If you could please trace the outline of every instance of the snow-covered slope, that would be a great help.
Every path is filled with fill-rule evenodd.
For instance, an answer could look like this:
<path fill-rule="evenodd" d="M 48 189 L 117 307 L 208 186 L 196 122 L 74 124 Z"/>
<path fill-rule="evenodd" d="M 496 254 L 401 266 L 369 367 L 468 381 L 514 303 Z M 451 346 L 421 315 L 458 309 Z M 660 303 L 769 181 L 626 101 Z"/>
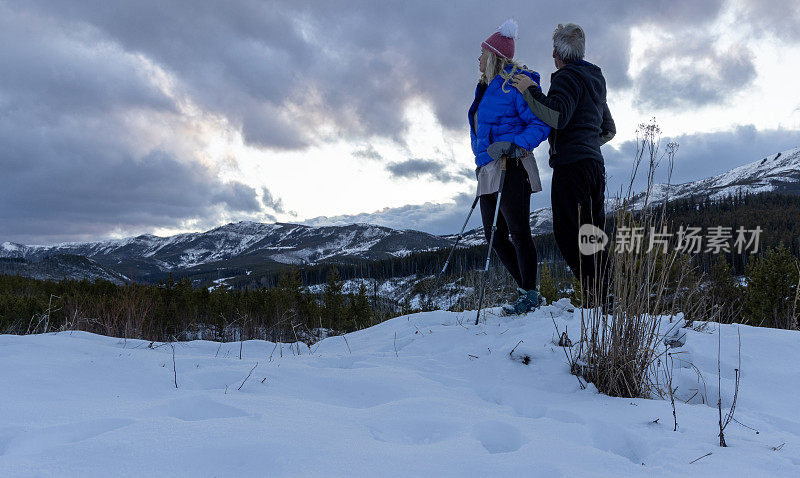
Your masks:
<path fill-rule="evenodd" d="M 328 338 L 312 347 L 245 341 L 239 361 L 239 343 L 188 342 L 175 344 L 174 354 L 169 345 L 149 349 L 148 342 L 110 338 L 78 332 L 28 336 L 0 336 L 2 399 L 0 410 L 0 476 L 174 476 L 432 477 L 539 476 L 800 476 L 800 429 L 796 401 L 800 388 L 793 362 L 800 332 L 741 326 L 742 376 L 736 419 L 761 433 L 732 422 L 726 431 L 729 448 L 717 447 L 717 345 L 716 324 L 706 332 L 689 331 L 680 362 L 691 362 L 704 376 L 704 383 L 688 363 L 675 371 L 681 399 L 696 395 L 689 403 L 676 402 L 679 431 L 674 432 L 669 401 L 600 396 L 591 385 L 584 391 L 569 373 L 563 350 L 554 343 L 553 317 L 561 330 L 579 331 L 580 311 L 571 313 L 556 304 L 517 320 L 489 315 L 486 325 L 471 326 L 472 313 L 433 312 L 400 317 L 363 331 Z M 722 407 L 730 407 L 737 360 L 737 326 L 721 326 Z M 516 347 L 514 357 L 530 356 L 529 366 L 511 359 L 509 352 Z"/>
<path fill-rule="evenodd" d="M 11 275 L 18 275 L 43 280 L 52 280 L 57 281 L 67 278 L 79 280 L 85 279 L 92 281 L 99 279 L 119 284 L 129 282 L 129 278 L 107 267 L 103 266 L 94 260 L 81 256 L 61 254 L 55 254 L 34 262 L 19 257 L 7 258 L 0 257 L 0 274 Z"/>

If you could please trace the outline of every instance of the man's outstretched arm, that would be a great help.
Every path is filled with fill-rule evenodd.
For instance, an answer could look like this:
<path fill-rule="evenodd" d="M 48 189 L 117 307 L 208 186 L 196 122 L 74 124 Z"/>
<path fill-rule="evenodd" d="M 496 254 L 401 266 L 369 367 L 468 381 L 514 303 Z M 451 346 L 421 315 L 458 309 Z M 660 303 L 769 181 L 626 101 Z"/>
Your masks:
<path fill-rule="evenodd" d="M 546 95 L 541 91 L 540 87 L 526 76 L 519 74 L 512 79 L 512 84 L 522 93 L 525 100 L 532 112 L 545 123 L 553 129 L 563 129 L 569 122 L 575 110 L 581 91 L 581 86 L 577 80 L 568 74 L 561 74 L 554 77 L 548 95 Z"/>

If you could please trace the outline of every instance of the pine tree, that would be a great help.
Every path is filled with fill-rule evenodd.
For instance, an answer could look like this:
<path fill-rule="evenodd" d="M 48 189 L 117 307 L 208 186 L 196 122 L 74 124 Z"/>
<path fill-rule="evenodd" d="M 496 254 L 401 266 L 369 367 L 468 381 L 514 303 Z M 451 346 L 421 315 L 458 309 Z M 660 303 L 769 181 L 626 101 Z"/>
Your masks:
<path fill-rule="evenodd" d="M 349 301 L 347 314 L 349 319 L 348 330 L 355 330 L 373 325 L 374 321 L 373 312 L 370 306 L 365 284 L 361 282 L 357 293 L 352 296 Z"/>
<path fill-rule="evenodd" d="M 551 304 L 559 299 L 559 290 L 554 280 L 550 270 L 546 263 L 542 263 L 539 268 L 540 275 L 539 280 L 539 288 L 541 295 L 546 299 L 547 304 Z"/>
<path fill-rule="evenodd" d="M 334 267 L 329 271 L 327 282 L 323 294 L 324 312 L 324 316 L 328 323 L 328 327 L 332 329 L 339 329 L 339 322 L 344 318 L 345 312 L 345 299 L 342 290 L 343 285 L 340 279 L 338 268 Z"/>
<path fill-rule="evenodd" d="M 758 258 L 747 265 L 746 272 L 747 288 L 743 316 L 744 322 L 750 325 L 774 327 L 779 328 L 793 328 L 797 326 L 798 312 L 798 273 L 800 265 L 785 246 L 780 245 L 778 248 L 767 250 L 763 257 Z"/>

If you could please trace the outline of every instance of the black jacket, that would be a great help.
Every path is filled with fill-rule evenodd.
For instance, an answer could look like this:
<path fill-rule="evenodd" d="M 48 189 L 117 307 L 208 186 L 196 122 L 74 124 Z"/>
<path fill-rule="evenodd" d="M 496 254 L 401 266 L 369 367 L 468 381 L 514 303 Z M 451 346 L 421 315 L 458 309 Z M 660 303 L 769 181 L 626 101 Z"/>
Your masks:
<path fill-rule="evenodd" d="M 539 86 L 535 85 L 528 88 L 523 95 L 533 113 L 552 128 L 549 138 L 550 146 L 550 158 L 549 163 L 551 167 L 575 162 L 585 159 L 593 159 L 603 164 L 600 146 L 611 139 L 616 133 L 615 125 L 606 102 L 606 84 L 600 68 L 583 60 L 568 63 L 551 75 L 551 85 L 548 94 L 544 95 Z"/>

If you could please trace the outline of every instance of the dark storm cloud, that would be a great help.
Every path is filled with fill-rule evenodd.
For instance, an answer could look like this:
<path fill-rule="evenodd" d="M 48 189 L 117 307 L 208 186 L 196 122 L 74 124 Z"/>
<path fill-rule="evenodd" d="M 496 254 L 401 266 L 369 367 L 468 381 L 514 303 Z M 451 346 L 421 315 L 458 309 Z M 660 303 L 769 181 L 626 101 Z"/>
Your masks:
<path fill-rule="evenodd" d="M 256 213 L 260 208 L 254 189 L 241 183 L 219 181 L 217 170 L 193 157 L 201 145 L 175 101 L 155 82 L 156 69 L 139 55 L 105 40 L 95 28 L 66 26 L 48 16 L 14 11 L 0 2 L 0 160 L 4 172 L 0 176 L 0 239 L 31 243 L 96 239 L 115 233 L 150 231 L 157 227 L 178 227 L 189 222 L 206 222 L 225 213 Z M 171 129 L 182 133 L 168 134 Z"/>
<path fill-rule="evenodd" d="M 708 46 L 714 44 L 713 36 L 690 34 L 686 33 L 677 40 L 662 44 L 646 52 L 646 64 L 638 78 L 636 101 L 640 106 L 664 109 L 693 108 L 710 104 L 723 102 L 728 96 L 749 85 L 756 76 L 753 53 L 747 47 L 741 46 L 723 51 L 717 51 Z"/>
<path fill-rule="evenodd" d="M 467 178 L 474 178 L 474 174 L 467 169 L 459 171 L 456 175 L 446 170 L 446 165 L 434 160 L 421 159 L 416 158 L 400 162 L 387 164 L 386 169 L 394 178 L 402 179 L 415 178 L 428 175 L 439 181 L 444 183 L 451 182 L 463 182 Z"/>
<path fill-rule="evenodd" d="M 236 182 L 232 182 L 227 185 L 229 186 L 216 193 L 211 200 L 216 203 L 225 203 L 231 211 L 255 212 L 260 210 L 260 205 L 256 197 L 255 189 L 253 187 Z"/>
<path fill-rule="evenodd" d="M 506 2 L 501 9 L 477 0 L 460 3 L 420 1 L 393 3 L 368 1 L 328 2 L 305 1 L 281 2 L 215 2 L 136 0 L 113 2 L 98 1 L 28 0 L 8 3 L 38 16 L 61 19 L 66 28 L 89 29 L 128 52 L 142 54 L 176 76 L 179 89 L 205 108 L 220 113 L 240 125 L 249 143 L 277 148 L 302 148 L 319 140 L 323 125 L 333 125 L 351 138 L 375 134 L 397 138 L 404 128 L 403 108 L 409 99 L 419 96 L 431 102 L 439 119 L 448 127 L 461 128 L 477 75 L 479 43 L 510 15 L 520 23 L 518 58 L 547 77 L 553 69 L 551 33 L 557 22 L 576 21 L 587 30 L 587 56 L 603 66 L 611 87 L 628 85 L 629 27 L 649 23 L 690 27 L 712 20 L 719 12 L 721 1 L 696 2 L 692 0 L 628 2 L 621 0 L 594 2 L 589 9 L 584 2 L 560 2 L 557 8 L 536 7 L 527 1 Z"/>
<path fill-rule="evenodd" d="M 17 181 L 7 175 L 0 175 L 0 238 L 25 243 L 36 243 L 66 240 L 94 240 L 116 230 L 151 230 L 155 226 L 178 226 L 183 220 L 216 216 L 221 210 L 250 211 L 259 206 L 250 195 L 255 192 L 250 187 L 236 182 L 228 183 L 219 182 L 214 171 L 199 164 L 179 161 L 165 154 L 156 153 L 137 159 L 108 156 L 102 153 L 91 153 L 91 145 L 86 145 L 85 154 L 79 158 L 64 157 L 62 162 L 47 165 L 48 172 L 34 171 L 26 173 L 24 181 Z"/>

